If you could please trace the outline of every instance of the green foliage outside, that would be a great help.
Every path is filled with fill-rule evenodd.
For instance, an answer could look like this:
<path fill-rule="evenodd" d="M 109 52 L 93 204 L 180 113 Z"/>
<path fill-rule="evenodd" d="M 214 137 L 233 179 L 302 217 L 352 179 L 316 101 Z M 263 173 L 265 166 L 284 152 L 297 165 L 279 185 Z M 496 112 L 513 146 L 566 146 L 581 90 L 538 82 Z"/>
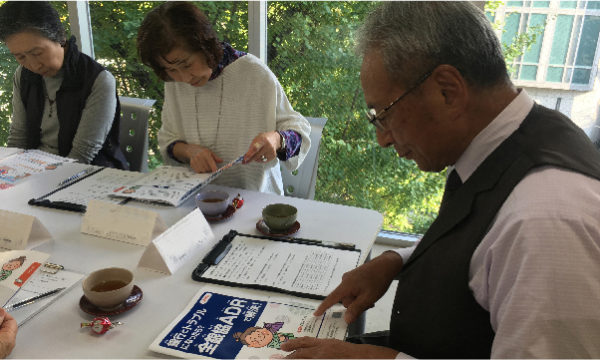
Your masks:
<path fill-rule="evenodd" d="M 268 65 L 279 79 L 295 109 L 306 116 L 329 118 L 322 138 L 315 200 L 374 209 L 384 214 L 384 229 L 420 233 L 425 231 L 436 216 L 443 189 L 444 173 L 425 173 L 419 170 L 413 162 L 400 159 L 392 148 L 384 149 L 377 144 L 374 130 L 364 116 L 365 104 L 359 80 L 360 59 L 354 53 L 353 34 L 375 2 L 309 2 L 268 2 Z M 117 80 L 119 95 L 157 99 L 149 124 L 149 147 L 150 169 L 163 163 L 158 150 L 157 138 L 163 95 L 163 83 L 147 68 L 139 62 L 135 45 L 137 30 L 145 14 L 159 3 L 122 1 L 112 2 L 90 1 L 90 7 L 96 59 L 110 70 Z M 248 29 L 248 2 L 218 2 L 195 2 L 212 21 L 220 37 L 240 50 L 247 51 Z M 0 145 L 6 144 L 11 111 L 12 75 L 17 63 L 3 45 L 0 54 Z M 68 24 L 66 2 L 55 2 L 56 6 Z"/>

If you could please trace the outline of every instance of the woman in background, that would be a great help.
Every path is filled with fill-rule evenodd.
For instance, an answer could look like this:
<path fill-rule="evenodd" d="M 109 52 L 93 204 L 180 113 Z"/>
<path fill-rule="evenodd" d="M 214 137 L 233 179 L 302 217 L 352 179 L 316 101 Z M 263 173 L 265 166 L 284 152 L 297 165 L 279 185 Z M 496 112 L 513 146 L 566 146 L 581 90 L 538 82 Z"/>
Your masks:
<path fill-rule="evenodd" d="M 58 14 L 49 2 L 8 1 L 0 7 L 0 41 L 4 42 L 20 65 L 15 71 L 13 85 L 13 111 L 7 146 L 28 149 L 37 149 L 75 159 L 83 163 L 120 168 L 129 168 L 119 145 L 119 130 L 120 110 L 114 77 L 98 63 L 77 49 L 75 37 L 67 39 Z"/>
<path fill-rule="evenodd" d="M 250 54 L 235 50 L 228 44 L 220 41 L 205 15 L 193 4 L 186 2 L 165 2 L 147 14 L 138 32 L 137 46 L 142 62 L 152 68 L 157 75 L 165 81 L 165 96 L 162 114 L 162 126 L 157 137 L 166 164 L 188 163 L 195 172 L 202 173 L 215 171 L 221 163 L 230 161 L 244 154 L 244 166 L 236 166 L 224 172 L 213 182 L 223 185 L 279 194 L 284 195 L 279 164 L 280 159 L 290 171 L 296 169 L 302 162 L 310 147 L 310 126 L 306 119 L 293 110 L 276 77 L 262 61 Z"/>

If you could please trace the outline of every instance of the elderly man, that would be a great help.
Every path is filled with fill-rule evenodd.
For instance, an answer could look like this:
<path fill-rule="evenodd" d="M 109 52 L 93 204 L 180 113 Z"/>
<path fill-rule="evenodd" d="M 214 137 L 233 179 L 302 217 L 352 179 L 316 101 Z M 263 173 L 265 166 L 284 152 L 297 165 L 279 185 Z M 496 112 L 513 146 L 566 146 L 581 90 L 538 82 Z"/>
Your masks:
<path fill-rule="evenodd" d="M 415 248 L 387 252 L 343 276 L 343 281 L 322 303 L 314 314 L 318 316 L 337 301 L 347 306 L 346 322 L 352 322 L 384 294 L 394 278 L 399 280 L 388 333 L 366 335 L 345 341 L 299 338 L 281 345 L 294 358 L 390 358 L 407 356 L 429 358 L 600 358 L 600 154 L 582 131 L 563 115 L 534 103 L 524 90 L 516 89 L 509 79 L 499 42 L 483 13 L 469 2 L 385 2 L 368 17 L 360 34 L 358 48 L 363 57 L 361 80 L 369 110 L 368 119 L 376 128 L 379 145 L 393 146 L 401 157 L 414 160 L 422 171 L 441 171 L 448 166 L 449 177 L 438 217 Z"/>

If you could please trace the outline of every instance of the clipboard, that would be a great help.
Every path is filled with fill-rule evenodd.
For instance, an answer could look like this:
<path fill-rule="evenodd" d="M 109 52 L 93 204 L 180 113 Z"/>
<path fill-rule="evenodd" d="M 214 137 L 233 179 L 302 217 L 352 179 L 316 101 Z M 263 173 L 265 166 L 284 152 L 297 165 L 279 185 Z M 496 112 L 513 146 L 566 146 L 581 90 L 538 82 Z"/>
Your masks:
<path fill-rule="evenodd" d="M 83 176 L 71 177 L 64 184 L 60 185 L 55 189 L 50 192 L 39 197 L 30 199 L 27 204 L 31 205 L 52 208 L 83 213 L 87 210 L 85 205 L 70 202 L 62 201 L 52 201 L 48 199 L 52 195 L 69 187 L 91 176 L 92 176 L 105 169 L 106 168 L 99 168 L 85 173 Z"/>
<path fill-rule="evenodd" d="M 244 234 L 231 229 L 202 260 L 192 272 L 192 279 L 196 281 L 238 287 L 243 287 L 277 292 L 299 297 L 322 300 L 341 282 L 342 275 L 358 266 L 361 251 L 347 244 L 289 237 L 275 237 Z"/>

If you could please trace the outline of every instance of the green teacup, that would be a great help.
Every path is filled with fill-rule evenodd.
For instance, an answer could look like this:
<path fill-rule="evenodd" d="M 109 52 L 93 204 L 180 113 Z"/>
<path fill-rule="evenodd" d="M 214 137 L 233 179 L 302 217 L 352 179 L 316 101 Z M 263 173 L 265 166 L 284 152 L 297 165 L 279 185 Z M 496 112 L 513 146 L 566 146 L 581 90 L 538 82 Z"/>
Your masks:
<path fill-rule="evenodd" d="M 262 212 L 263 219 L 264 223 L 268 226 L 271 231 L 283 231 L 288 229 L 296 222 L 297 214 L 297 209 L 293 206 L 287 204 L 279 203 L 271 204 L 265 207 Z"/>

